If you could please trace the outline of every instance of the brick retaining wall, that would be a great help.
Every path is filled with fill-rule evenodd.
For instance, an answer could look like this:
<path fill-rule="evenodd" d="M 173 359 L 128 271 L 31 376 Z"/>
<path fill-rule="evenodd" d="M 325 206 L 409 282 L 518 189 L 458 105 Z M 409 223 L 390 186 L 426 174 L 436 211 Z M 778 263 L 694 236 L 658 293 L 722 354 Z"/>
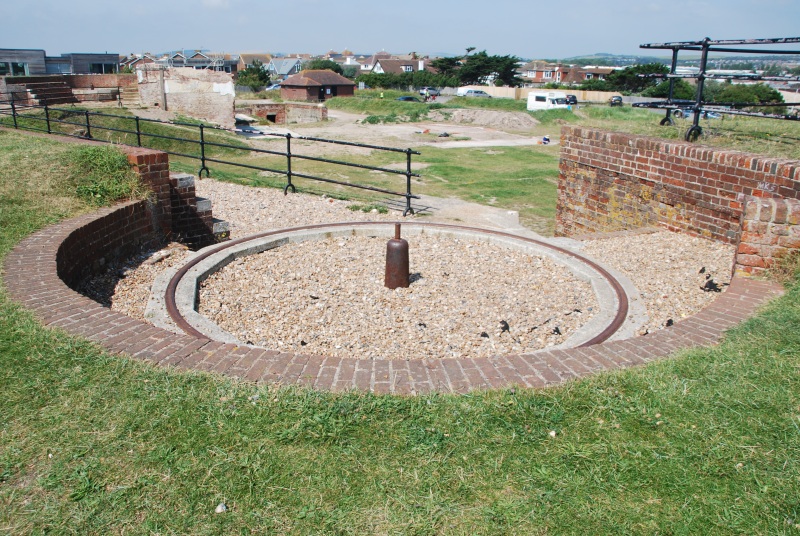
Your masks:
<path fill-rule="evenodd" d="M 568 235 L 629 229 L 656 225 L 733 244 L 739 243 L 740 221 L 747 196 L 767 198 L 800 198 L 800 162 L 716 149 L 678 141 L 669 141 L 579 127 L 566 126 L 562 128 L 560 173 L 556 230 L 558 235 Z"/>
<path fill-rule="evenodd" d="M 744 205 L 758 206 L 761 199 L 800 199 L 800 162 L 707 147 L 679 141 L 670 141 L 580 127 L 566 126 L 562 128 L 556 235 L 567 236 L 651 227 L 659 227 L 703 237 L 739 246 L 743 231 L 764 233 L 763 223 L 773 223 L 771 228 L 783 232 L 779 226 L 790 222 L 764 220 L 766 212 L 760 212 L 754 221 L 748 221 Z M 790 239 L 769 238 L 775 243 L 762 243 L 757 240 L 759 260 L 744 257 L 736 262 L 743 273 L 757 273 L 770 264 L 775 256 L 797 247 Z M 742 247 L 740 255 L 754 255 L 753 248 Z M 774 211 L 779 221 L 782 213 Z M 793 237 L 796 230 L 786 232 Z"/>
<path fill-rule="evenodd" d="M 736 264 L 735 268 L 738 273 L 755 274 L 763 273 L 767 269 L 778 259 L 784 257 L 792 251 L 800 250 L 800 201 L 796 199 L 778 199 L 748 198 L 744 210 L 741 239 L 737 247 Z"/>
<path fill-rule="evenodd" d="M 681 349 L 716 343 L 726 330 L 750 316 L 764 302 L 781 293 L 780 287 L 771 283 L 744 278 L 735 278 L 726 292 L 700 313 L 655 333 L 626 340 L 607 342 L 583 348 L 544 351 L 532 354 L 495 356 L 490 358 L 424 360 L 362 360 L 321 355 L 305 355 L 218 342 L 186 335 L 177 335 L 111 310 L 69 288 L 57 274 L 77 271 L 61 264 L 67 257 L 55 254 L 60 249 L 82 244 L 85 240 L 75 236 L 94 228 L 101 236 L 106 229 L 105 243 L 113 243 L 115 227 L 95 222 L 99 220 L 121 224 L 139 204 L 131 203 L 65 221 L 42 230 L 23 240 L 6 258 L 3 275 L 10 297 L 32 311 L 44 324 L 96 342 L 112 353 L 120 353 L 158 365 L 213 372 L 251 382 L 305 386 L 322 390 L 343 391 L 355 389 L 379 393 L 420 394 L 436 391 L 464 393 L 478 389 L 495 389 L 515 386 L 537 388 L 550 386 L 604 371 L 640 365 L 664 358 Z M 125 232 L 123 237 L 134 238 L 135 232 Z"/>

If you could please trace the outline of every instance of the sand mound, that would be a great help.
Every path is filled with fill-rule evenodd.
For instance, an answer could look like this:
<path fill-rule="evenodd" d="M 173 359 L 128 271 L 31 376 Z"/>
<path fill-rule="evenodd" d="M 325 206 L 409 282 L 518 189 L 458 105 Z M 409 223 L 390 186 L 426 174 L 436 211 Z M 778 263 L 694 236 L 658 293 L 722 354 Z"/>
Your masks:
<path fill-rule="evenodd" d="M 488 127 L 506 131 L 522 131 L 529 130 L 538 125 L 537 121 L 529 115 L 523 112 L 507 112 L 490 110 L 474 109 L 455 109 L 453 110 L 441 111 L 435 112 L 430 114 L 430 118 L 436 121 L 442 121 L 451 123 L 466 124 L 470 124 Z"/>

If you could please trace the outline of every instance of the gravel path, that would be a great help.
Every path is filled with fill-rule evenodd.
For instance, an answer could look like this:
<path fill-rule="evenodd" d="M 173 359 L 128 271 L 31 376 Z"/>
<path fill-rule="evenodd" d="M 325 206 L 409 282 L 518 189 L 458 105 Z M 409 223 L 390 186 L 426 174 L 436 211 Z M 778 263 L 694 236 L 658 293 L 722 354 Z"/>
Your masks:
<path fill-rule="evenodd" d="M 464 241 L 427 237 L 431 241 L 411 245 L 411 271 L 421 274 L 408 290 L 388 291 L 382 284 L 386 240 L 334 239 L 323 247 L 320 243 L 286 246 L 234 263 L 207 281 L 201 294 L 201 311 L 242 339 L 272 348 L 370 358 L 405 358 L 473 356 L 525 351 L 557 344 L 590 318 L 595 298 L 584 284 L 547 259 Z M 698 312 L 716 298 L 729 282 L 734 248 L 693 237 L 664 231 L 584 241 L 582 252 L 626 274 L 640 290 L 650 318 L 640 333 L 651 332 Z M 364 213 L 347 209 L 350 202 L 299 194 L 284 196 L 281 190 L 239 186 L 205 179 L 196 183 L 198 195 L 212 199 L 215 216 L 230 222 L 233 239 L 265 230 L 339 221 L 396 221 L 397 214 Z M 142 320 L 152 281 L 167 267 L 180 265 L 190 253 L 175 243 L 166 250 L 142 256 L 86 284 L 85 292 L 97 298 L 110 295 L 111 308 Z"/>

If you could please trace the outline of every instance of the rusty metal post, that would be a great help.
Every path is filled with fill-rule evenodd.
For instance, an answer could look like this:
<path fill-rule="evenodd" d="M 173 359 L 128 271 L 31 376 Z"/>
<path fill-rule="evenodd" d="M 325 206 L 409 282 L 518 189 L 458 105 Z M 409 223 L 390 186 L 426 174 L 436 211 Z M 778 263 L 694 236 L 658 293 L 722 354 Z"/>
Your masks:
<path fill-rule="evenodd" d="M 393 290 L 399 287 L 405 288 L 409 287 L 409 246 L 408 242 L 400 237 L 401 224 L 395 224 L 395 237 L 387 242 L 386 259 L 385 282 L 386 287 Z"/>

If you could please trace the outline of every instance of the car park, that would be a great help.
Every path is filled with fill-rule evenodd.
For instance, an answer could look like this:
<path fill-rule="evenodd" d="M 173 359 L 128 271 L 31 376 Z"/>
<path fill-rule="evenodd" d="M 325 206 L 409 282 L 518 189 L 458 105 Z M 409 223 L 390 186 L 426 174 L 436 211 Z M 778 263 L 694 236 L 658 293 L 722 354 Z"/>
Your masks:
<path fill-rule="evenodd" d="M 441 94 L 439 89 L 432 87 L 424 87 L 419 90 L 419 94 L 421 95 L 425 95 L 427 90 L 428 96 L 440 96 Z"/>
<path fill-rule="evenodd" d="M 616 106 L 623 106 L 622 96 L 612 96 L 609 101 L 609 105 L 613 107 Z"/>

